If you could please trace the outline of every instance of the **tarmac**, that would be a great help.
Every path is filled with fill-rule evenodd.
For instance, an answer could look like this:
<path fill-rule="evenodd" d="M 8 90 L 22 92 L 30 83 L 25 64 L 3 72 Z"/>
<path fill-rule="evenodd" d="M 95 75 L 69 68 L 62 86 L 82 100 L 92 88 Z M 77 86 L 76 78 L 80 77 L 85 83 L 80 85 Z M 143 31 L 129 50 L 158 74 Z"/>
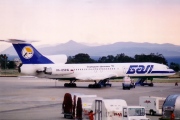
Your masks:
<path fill-rule="evenodd" d="M 62 112 L 62 104 L 63 98 L 65 93 L 82 93 L 90 95 L 96 95 L 100 97 L 114 99 L 122 99 L 126 100 L 128 105 L 139 105 L 139 96 L 151 96 L 166 97 L 171 94 L 175 94 L 180 93 L 180 86 L 175 86 L 174 83 L 154 83 L 154 87 L 138 86 L 130 90 L 122 90 L 122 82 L 111 82 L 113 87 L 97 88 L 87 88 L 88 84 L 92 84 L 94 82 L 76 82 L 77 86 L 76 88 L 65 88 L 64 83 L 70 81 L 59 81 L 47 79 L 43 79 L 30 77 L 27 78 L 23 77 L 20 78 L 16 77 L 0 77 L 0 120 L 64 120 Z M 158 120 L 161 116 L 146 116 L 152 120 Z"/>

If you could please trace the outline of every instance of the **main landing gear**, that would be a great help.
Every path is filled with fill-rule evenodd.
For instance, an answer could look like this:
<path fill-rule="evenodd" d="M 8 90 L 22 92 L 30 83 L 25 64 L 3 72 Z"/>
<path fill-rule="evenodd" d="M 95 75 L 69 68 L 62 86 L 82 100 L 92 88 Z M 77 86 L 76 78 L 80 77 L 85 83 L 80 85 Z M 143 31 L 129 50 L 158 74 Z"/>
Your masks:
<path fill-rule="evenodd" d="M 77 80 L 70 80 L 70 83 L 66 83 L 65 82 L 64 87 L 76 87 L 76 83 L 74 82 Z"/>
<path fill-rule="evenodd" d="M 106 80 L 101 80 L 97 83 L 98 82 L 94 81 L 96 83 L 92 84 L 88 84 L 90 85 L 87 87 L 92 88 L 99 88 L 108 86 L 111 87 L 111 84 L 109 83 L 109 79 L 104 79 Z"/>
<path fill-rule="evenodd" d="M 92 84 L 89 84 L 88 87 L 91 88 L 99 88 L 108 86 L 111 87 L 111 84 L 109 83 L 109 79 L 104 79 L 106 80 L 101 80 L 97 83 L 98 82 L 94 81 L 96 83 Z M 66 83 L 65 82 L 64 87 L 76 87 L 76 83 L 74 82 L 77 80 L 70 80 L 70 83 Z"/>
<path fill-rule="evenodd" d="M 152 81 L 154 79 L 150 78 L 152 79 L 148 78 L 150 79 L 146 78 L 139 78 L 135 84 L 135 85 L 148 86 L 153 87 L 154 85 Z M 147 82 L 149 80 L 152 82 Z"/>

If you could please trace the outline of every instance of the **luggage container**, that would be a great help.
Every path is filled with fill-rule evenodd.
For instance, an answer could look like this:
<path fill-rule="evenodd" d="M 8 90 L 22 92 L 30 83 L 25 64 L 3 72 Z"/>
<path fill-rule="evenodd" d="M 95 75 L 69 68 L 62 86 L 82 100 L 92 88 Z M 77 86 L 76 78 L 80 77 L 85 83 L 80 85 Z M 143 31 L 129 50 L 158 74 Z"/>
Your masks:
<path fill-rule="evenodd" d="M 166 99 L 163 105 L 162 109 L 163 113 L 162 118 L 165 119 L 170 119 L 171 113 L 173 112 L 175 116 L 175 120 L 180 120 L 180 94 L 175 94 L 173 95 L 169 95 Z"/>
<path fill-rule="evenodd" d="M 92 109 L 96 114 L 95 115 L 95 120 L 143 120 L 149 120 L 147 117 L 146 119 L 145 108 L 141 106 L 127 106 L 127 104 L 125 100 L 119 99 L 104 99 L 102 100 L 96 100 L 93 102 Z"/>
<path fill-rule="evenodd" d="M 162 115 L 162 106 L 166 98 L 162 97 L 148 96 L 143 96 L 139 97 L 139 105 L 145 107 L 146 113 L 146 114 L 155 115 Z"/>
<path fill-rule="evenodd" d="M 76 96 L 79 95 L 85 95 L 81 93 L 65 93 L 62 105 L 62 114 L 64 114 L 64 118 L 74 118 L 75 114 L 76 99 Z"/>
<path fill-rule="evenodd" d="M 80 119 L 84 119 L 82 120 L 86 119 L 89 120 L 89 118 L 88 114 L 91 110 L 93 102 L 93 101 L 97 100 L 101 100 L 104 99 L 96 96 L 90 95 L 86 95 L 88 96 L 79 96 L 77 99 L 77 104 L 76 108 L 75 112 L 76 110 L 75 118 Z M 82 112 L 78 114 L 77 115 L 78 112 Z M 79 102 L 80 101 L 82 102 Z"/>
<path fill-rule="evenodd" d="M 64 114 L 64 118 L 68 118 L 72 119 L 73 118 L 77 118 L 79 119 L 84 118 L 85 115 L 87 117 L 84 112 L 89 111 L 89 108 L 91 108 L 92 102 L 96 99 L 98 99 L 97 95 L 86 95 L 79 93 L 66 93 L 64 96 L 64 98 L 62 106 L 62 112 L 63 110 L 62 114 Z"/>

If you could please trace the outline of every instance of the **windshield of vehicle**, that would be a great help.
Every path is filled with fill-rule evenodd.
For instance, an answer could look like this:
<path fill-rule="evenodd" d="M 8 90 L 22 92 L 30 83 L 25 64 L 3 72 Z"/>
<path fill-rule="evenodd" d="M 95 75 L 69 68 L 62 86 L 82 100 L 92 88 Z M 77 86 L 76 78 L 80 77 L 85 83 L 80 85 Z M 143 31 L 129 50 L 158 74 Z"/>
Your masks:
<path fill-rule="evenodd" d="M 128 112 L 129 116 L 144 116 L 145 114 L 145 109 L 143 108 L 128 108 Z"/>

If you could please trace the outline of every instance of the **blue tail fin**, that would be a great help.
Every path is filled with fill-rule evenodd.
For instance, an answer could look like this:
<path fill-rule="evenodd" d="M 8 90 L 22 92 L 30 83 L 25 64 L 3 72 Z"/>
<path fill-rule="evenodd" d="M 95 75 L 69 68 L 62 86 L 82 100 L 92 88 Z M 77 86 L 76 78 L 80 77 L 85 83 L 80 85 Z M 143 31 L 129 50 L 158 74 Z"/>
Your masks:
<path fill-rule="evenodd" d="M 31 44 L 27 43 L 21 43 L 17 44 L 13 44 L 14 47 L 23 64 L 53 64 L 53 62 L 44 56 L 35 49 Z"/>

